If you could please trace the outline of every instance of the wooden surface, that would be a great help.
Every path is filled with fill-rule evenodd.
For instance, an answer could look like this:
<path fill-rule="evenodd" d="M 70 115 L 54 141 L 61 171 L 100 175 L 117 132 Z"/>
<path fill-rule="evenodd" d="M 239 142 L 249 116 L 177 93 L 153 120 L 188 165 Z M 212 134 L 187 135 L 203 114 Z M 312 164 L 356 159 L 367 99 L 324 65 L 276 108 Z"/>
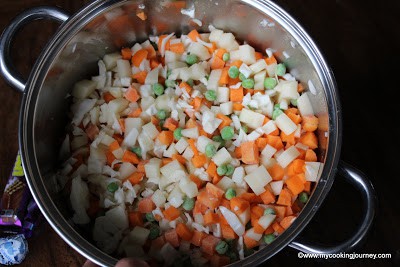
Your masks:
<path fill-rule="evenodd" d="M 396 105 L 399 88 L 396 75 L 398 63 L 398 50 L 400 46 L 397 34 L 400 27 L 399 13 L 399 1 L 385 1 L 384 5 L 374 1 L 338 0 L 334 1 L 294 0 L 275 0 L 300 22 L 316 42 L 331 66 L 336 76 L 343 110 L 343 134 L 342 159 L 361 169 L 369 176 L 377 191 L 379 202 L 376 218 L 373 228 L 364 245 L 357 249 L 358 253 L 392 253 L 392 260 L 354 260 L 316 261 L 298 259 L 296 250 L 285 248 L 264 266 L 318 265 L 363 266 L 400 266 L 400 211 L 397 191 L 394 184 L 399 184 L 399 157 L 394 150 L 400 148 L 398 110 Z M 326 201 L 302 235 L 319 243 L 331 244 L 344 239 L 355 229 L 362 211 L 358 196 L 351 187 L 337 179 Z M 1 191 L 10 172 L 18 147 L 17 140 L 18 116 L 21 94 L 13 90 L 0 78 L 0 163 Z M 22 266 L 82 266 L 85 259 L 68 246 L 45 222 L 37 235 L 29 241 L 30 251 Z M 20 72 L 27 77 L 36 58 L 46 42 L 57 28 L 57 24 L 45 20 L 26 26 L 17 37 L 13 51 L 14 60 Z M 42 5 L 57 5 L 72 13 L 89 1 L 79 0 L 62 1 L 58 0 L 0 0 L 0 30 L 4 29 L 13 17 L 26 8 Z"/>

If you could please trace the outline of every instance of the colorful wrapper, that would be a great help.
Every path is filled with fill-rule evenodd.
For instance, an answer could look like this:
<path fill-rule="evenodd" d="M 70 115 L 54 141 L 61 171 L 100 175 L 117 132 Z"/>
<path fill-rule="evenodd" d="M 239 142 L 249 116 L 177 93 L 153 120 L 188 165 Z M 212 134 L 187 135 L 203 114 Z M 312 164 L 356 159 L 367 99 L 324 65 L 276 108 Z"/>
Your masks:
<path fill-rule="evenodd" d="M 26 240 L 26 238 L 32 237 L 33 231 L 41 220 L 42 217 L 37 205 L 34 201 L 31 195 L 28 187 L 26 183 L 24 172 L 22 166 L 19 152 L 12 172 L 5 187 L 0 204 L 0 264 L 7 265 L 18 264 L 22 262 L 28 251 L 28 246 Z"/>

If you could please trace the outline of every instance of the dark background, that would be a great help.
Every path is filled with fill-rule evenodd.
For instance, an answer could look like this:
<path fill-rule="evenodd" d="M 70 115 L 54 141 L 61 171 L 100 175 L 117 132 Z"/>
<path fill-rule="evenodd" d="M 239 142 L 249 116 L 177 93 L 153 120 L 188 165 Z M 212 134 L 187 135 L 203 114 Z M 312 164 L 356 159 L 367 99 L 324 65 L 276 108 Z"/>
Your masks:
<path fill-rule="evenodd" d="M 341 159 L 355 166 L 368 175 L 375 187 L 379 202 L 374 225 L 364 244 L 356 250 L 360 253 L 392 253 L 392 260 L 301 260 L 297 258 L 297 251 L 287 247 L 267 262 L 264 266 L 291 266 L 296 265 L 323 266 L 400 266 L 400 243 L 399 172 L 400 158 L 397 151 L 400 147 L 398 109 L 399 93 L 398 76 L 400 13 L 400 1 L 310 0 L 276 0 L 276 2 L 298 20 L 318 45 L 334 72 L 337 80 L 343 112 L 343 139 Z M 323 205 L 302 235 L 320 243 L 333 244 L 350 236 L 356 227 L 362 213 L 359 196 L 350 186 L 338 178 Z M 13 90 L 0 78 L 0 189 L 1 191 L 12 167 L 18 147 L 17 141 L 18 115 L 21 98 L 21 94 Z M 29 240 L 30 252 L 22 266 L 82 266 L 85 259 L 69 247 L 45 222 L 35 238 Z M 57 24 L 47 21 L 39 21 L 26 26 L 17 36 L 13 51 L 13 57 L 20 72 L 27 76 L 41 50 L 57 28 Z M 55 5 L 63 8 L 72 14 L 89 1 L 81 0 L 0 0 L 0 30 L 4 29 L 11 19 L 26 8 L 42 5 Z"/>

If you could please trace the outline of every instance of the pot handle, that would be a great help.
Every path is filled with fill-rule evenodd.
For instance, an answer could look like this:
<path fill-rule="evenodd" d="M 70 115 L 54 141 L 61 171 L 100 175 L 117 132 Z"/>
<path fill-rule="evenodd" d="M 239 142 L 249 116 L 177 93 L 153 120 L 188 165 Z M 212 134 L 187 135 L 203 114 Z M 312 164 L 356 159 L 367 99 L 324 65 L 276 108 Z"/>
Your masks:
<path fill-rule="evenodd" d="M 11 56 L 11 42 L 16 34 L 20 28 L 29 22 L 40 19 L 51 19 L 62 23 L 67 20 L 70 16 L 66 12 L 61 9 L 56 7 L 51 7 L 44 6 L 40 7 L 35 7 L 24 11 L 12 20 L 5 30 L 3 32 L 0 38 L 0 74 L 4 77 L 5 81 L 19 91 L 23 92 L 25 88 L 25 81 L 17 71 L 12 61 Z"/>
<path fill-rule="evenodd" d="M 347 240 L 335 246 L 324 246 L 299 238 L 291 243 L 290 242 L 289 246 L 305 253 L 328 254 L 332 254 L 354 250 L 356 246 L 362 242 L 372 225 L 375 214 L 376 204 L 377 200 L 375 191 L 369 179 L 360 171 L 346 163 L 341 161 L 338 167 L 338 172 L 340 176 L 344 177 L 346 181 L 353 185 L 361 195 L 363 204 L 364 213 L 362 221 L 354 235 Z"/>

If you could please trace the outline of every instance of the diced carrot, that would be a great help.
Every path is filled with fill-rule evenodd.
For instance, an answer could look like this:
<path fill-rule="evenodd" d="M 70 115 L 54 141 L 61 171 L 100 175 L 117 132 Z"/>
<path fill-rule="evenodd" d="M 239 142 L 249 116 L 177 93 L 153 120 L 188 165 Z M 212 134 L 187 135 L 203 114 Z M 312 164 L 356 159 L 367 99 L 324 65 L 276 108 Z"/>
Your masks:
<path fill-rule="evenodd" d="M 290 146 L 295 144 L 296 143 L 295 136 L 295 132 L 291 133 L 293 134 L 287 135 L 282 131 L 281 131 L 280 135 L 282 142 L 286 142 L 287 147 L 289 144 Z"/>
<path fill-rule="evenodd" d="M 263 58 L 263 54 L 259 52 L 255 52 L 255 56 L 256 60 L 258 60 Z"/>
<path fill-rule="evenodd" d="M 198 189 L 200 189 L 202 187 L 203 183 L 203 181 L 193 174 L 190 175 L 190 180 L 195 183 Z"/>
<path fill-rule="evenodd" d="M 201 39 L 201 37 L 197 30 L 195 30 L 195 29 L 191 31 L 188 35 L 188 36 L 192 41 L 197 42 L 197 38 Z"/>
<path fill-rule="evenodd" d="M 287 115 L 296 125 L 301 123 L 302 119 L 300 115 L 297 115 L 293 113 L 288 113 Z"/>
<path fill-rule="evenodd" d="M 254 223 L 252 224 L 254 232 L 259 234 L 263 234 L 265 230 L 258 222 L 258 219 L 254 220 Z"/>
<path fill-rule="evenodd" d="M 114 134 L 112 137 L 119 143 L 117 144 L 122 144 L 122 143 L 124 139 L 122 136 L 123 135 L 118 134 Z"/>
<path fill-rule="evenodd" d="M 264 232 L 265 235 L 272 234 L 274 233 L 274 228 L 273 230 L 272 225 L 270 225 Z"/>
<path fill-rule="evenodd" d="M 103 98 L 107 104 L 108 103 L 111 101 L 115 99 L 115 98 L 111 93 L 107 92 L 106 92 L 103 94 Z"/>
<path fill-rule="evenodd" d="M 277 218 L 279 221 L 283 219 L 286 213 L 286 207 L 284 206 L 274 206 L 274 209 L 277 216 Z"/>
<path fill-rule="evenodd" d="M 162 166 L 164 166 L 173 161 L 173 159 L 171 158 L 162 158 Z"/>
<path fill-rule="evenodd" d="M 293 215 L 293 211 L 291 206 L 286 206 L 285 212 L 285 216 L 288 216 Z"/>
<path fill-rule="evenodd" d="M 162 46 L 163 40 L 168 36 L 166 35 L 162 35 L 160 37 L 159 35 L 158 45 L 159 50 Z M 170 40 L 168 40 L 165 44 L 165 50 L 169 50 L 170 48 Z"/>
<path fill-rule="evenodd" d="M 132 117 L 136 118 L 140 117 L 140 116 L 142 112 L 141 108 L 138 108 L 134 110 L 128 115 L 128 117 Z"/>
<path fill-rule="evenodd" d="M 222 176 L 217 175 L 213 177 L 212 178 L 212 183 L 214 184 L 218 184 L 219 182 L 222 178 Z"/>
<path fill-rule="evenodd" d="M 120 148 L 120 146 L 117 140 L 113 141 L 109 146 L 109 151 L 113 152 L 114 151 Z"/>
<path fill-rule="evenodd" d="M 291 107 L 284 111 L 285 114 L 289 116 L 290 113 L 297 115 L 299 114 L 299 110 L 297 108 Z"/>
<path fill-rule="evenodd" d="M 289 206 L 291 203 L 291 198 L 292 196 L 288 188 L 283 188 L 278 198 L 277 204 L 285 206 Z"/>
<path fill-rule="evenodd" d="M 196 140 L 194 139 L 189 139 L 186 141 L 190 144 L 189 145 L 195 156 L 199 154 L 198 149 L 197 151 Z"/>
<path fill-rule="evenodd" d="M 277 61 L 275 57 L 274 56 L 270 56 L 272 57 L 265 58 L 266 64 L 269 65 L 276 63 L 277 63 Z"/>
<path fill-rule="evenodd" d="M 289 227 L 296 218 L 295 216 L 288 216 L 284 218 L 280 223 L 281 227 L 284 229 L 290 228 Z"/>
<path fill-rule="evenodd" d="M 259 246 L 259 242 L 249 237 L 245 234 L 243 237 L 244 245 L 245 243 L 246 248 L 250 249 L 255 247 Z"/>
<path fill-rule="evenodd" d="M 161 63 L 159 62 L 155 59 L 151 59 L 150 61 L 150 65 L 151 69 L 154 69 L 158 67 Z"/>
<path fill-rule="evenodd" d="M 166 243 L 165 238 L 162 234 L 161 236 L 157 237 L 156 239 L 152 240 L 151 245 L 156 248 L 161 249 L 164 245 Z"/>
<path fill-rule="evenodd" d="M 240 77 L 234 78 L 229 77 L 228 86 L 229 87 L 236 85 L 240 82 L 242 81 L 238 78 Z"/>
<path fill-rule="evenodd" d="M 179 241 L 179 237 L 177 233 L 176 229 L 171 229 L 164 233 L 164 235 L 166 242 L 170 243 L 173 247 L 179 247 L 180 243 Z"/>
<path fill-rule="evenodd" d="M 225 65 L 225 61 L 224 61 L 220 58 L 215 56 L 212 60 L 211 67 L 212 70 L 219 69 L 223 69 Z"/>
<path fill-rule="evenodd" d="M 204 223 L 205 225 L 209 225 L 214 224 L 219 222 L 219 215 L 213 212 L 207 212 L 204 216 Z"/>
<path fill-rule="evenodd" d="M 224 195 L 224 191 L 213 184 L 209 182 L 206 185 L 206 191 L 210 194 L 218 198 L 218 199 L 222 199 L 223 195 Z"/>
<path fill-rule="evenodd" d="M 251 207 L 251 215 L 258 219 L 259 218 L 262 216 L 263 216 L 264 210 L 263 208 L 257 205 L 255 205 Z"/>
<path fill-rule="evenodd" d="M 230 209 L 230 201 L 225 198 L 222 198 L 220 205 L 221 206 L 223 206 L 227 208 L 228 209 Z"/>
<path fill-rule="evenodd" d="M 193 165 L 197 168 L 199 168 L 203 166 L 207 163 L 207 157 L 203 154 L 198 154 L 193 157 L 191 161 L 192 161 Z"/>
<path fill-rule="evenodd" d="M 263 137 L 260 137 L 255 140 L 256 144 L 257 148 L 258 146 L 259 151 L 261 151 L 266 147 L 267 143 L 267 138 Z"/>
<path fill-rule="evenodd" d="M 268 189 L 260 195 L 261 198 L 264 203 L 264 204 L 268 205 L 266 204 L 274 203 L 275 201 L 275 197 L 273 193 L 269 190 Z"/>
<path fill-rule="evenodd" d="M 191 241 L 192 244 L 199 247 L 201 246 L 201 242 L 207 235 L 206 233 L 195 230 L 194 229 L 193 234 Z"/>
<path fill-rule="evenodd" d="M 255 193 L 246 192 L 241 194 L 240 195 L 239 197 L 243 199 L 248 201 L 250 203 L 262 203 L 262 201 L 261 197 L 256 195 Z"/>
<path fill-rule="evenodd" d="M 133 55 L 131 60 L 133 65 L 136 67 L 139 67 L 142 62 L 142 61 L 146 59 L 148 54 L 148 51 L 144 49 L 140 49 Z"/>
<path fill-rule="evenodd" d="M 165 218 L 170 221 L 172 221 L 179 217 L 181 213 L 180 213 L 179 209 L 175 208 L 174 206 L 170 206 L 170 207 L 166 209 L 163 213 Z"/>
<path fill-rule="evenodd" d="M 182 155 L 178 154 L 173 154 L 172 156 L 172 160 L 176 160 L 180 163 L 184 165 L 186 162 L 186 160 Z"/>
<path fill-rule="evenodd" d="M 186 241 L 190 241 L 191 240 L 193 235 L 192 231 L 188 228 L 186 224 L 182 223 L 178 223 L 176 227 L 176 232 L 178 236 L 182 239 Z"/>
<path fill-rule="evenodd" d="M 311 192 L 311 183 L 310 181 L 306 181 L 304 184 L 304 192 L 308 193 L 309 195 Z"/>
<path fill-rule="evenodd" d="M 318 126 L 319 120 L 316 116 L 312 115 L 313 116 L 305 116 L 303 117 L 302 128 L 303 129 L 306 131 L 312 132 L 316 130 L 317 130 Z"/>
<path fill-rule="evenodd" d="M 226 256 L 222 255 L 214 254 L 210 259 L 210 267 L 220 267 L 228 265 L 230 262 L 230 258 Z"/>
<path fill-rule="evenodd" d="M 139 184 L 143 179 L 144 175 L 145 174 L 140 172 L 136 172 L 132 174 L 126 179 L 129 180 L 132 185 Z"/>
<path fill-rule="evenodd" d="M 178 54 L 183 54 L 185 50 L 184 44 L 182 42 L 178 42 L 180 43 L 171 44 L 169 48 L 170 51 Z"/>
<path fill-rule="evenodd" d="M 160 122 L 158 118 L 155 116 L 151 116 L 151 123 L 157 127 L 158 125 L 159 127 L 159 122 Z"/>
<path fill-rule="evenodd" d="M 271 176 L 273 180 L 277 181 L 278 180 L 282 180 L 284 175 L 284 169 L 277 163 L 271 167 L 267 169 L 267 170 Z"/>
<path fill-rule="evenodd" d="M 240 68 L 240 67 L 243 63 L 241 60 L 237 60 L 233 62 L 229 65 L 231 66 L 235 66 L 239 68 Z"/>
<path fill-rule="evenodd" d="M 297 90 L 297 92 L 301 93 L 302 92 L 305 90 L 304 86 L 300 83 L 298 83 Z"/>
<path fill-rule="evenodd" d="M 222 59 L 224 54 L 227 53 L 227 50 L 223 48 L 220 48 L 216 50 L 215 56 L 216 56 L 221 59 Z"/>
<path fill-rule="evenodd" d="M 174 139 L 173 132 L 171 131 L 161 131 L 157 137 L 158 140 L 163 144 L 168 146 L 172 143 Z"/>
<path fill-rule="evenodd" d="M 232 122 L 232 121 L 228 116 L 221 114 L 223 113 L 218 113 L 216 116 L 216 118 L 223 120 L 222 121 L 220 125 L 219 124 L 218 129 L 222 130 L 224 127 L 229 126 Z"/>
<path fill-rule="evenodd" d="M 130 227 L 141 226 L 143 226 L 144 222 L 143 221 L 143 214 L 139 212 L 135 211 L 132 211 L 128 213 L 128 215 L 129 223 Z"/>
<path fill-rule="evenodd" d="M 237 236 L 234 231 L 230 226 L 229 224 L 220 224 L 221 228 L 222 236 L 224 239 L 233 239 L 237 238 Z"/>
<path fill-rule="evenodd" d="M 135 15 L 138 17 L 143 21 L 145 21 L 147 19 L 147 15 L 142 11 L 139 12 Z"/>
<path fill-rule="evenodd" d="M 285 182 L 288 188 L 292 193 L 294 195 L 296 195 L 304 191 L 304 184 L 306 181 L 304 175 L 305 174 L 298 174 L 287 179 Z"/>
<path fill-rule="evenodd" d="M 143 199 L 139 201 L 138 205 L 138 209 L 140 213 L 148 213 L 152 212 L 155 208 L 156 207 L 154 203 L 150 197 L 146 197 L 148 198 L 143 198 Z"/>
<path fill-rule="evenodd" d="M 89 139 L 93 141 L 99 133 L 99 129 L 96 124 L 89 123 L 85 130 L 85 132 L 87 135 Z"/>
<path fill-rule="evenodd" d="M 228 72 L 229 68 L 228 67 L 224 67 L 222 70 L 221 76 L 219 81 L 219 85 L 224 85 L 228 84 L 229 80 L 229 77 Z"/>
<path fill-rule="evenodd" d="M 144 173 L 145 173 L 145 167 L 144 169 L 145 164 L 146 164 L 150 161 L 148 160 L 142 160 L 142 162 L 141 160 L 137 166 L 137 172 Z"/>
<path fill-rule="evenodd" d="M 164 123 L 163 127 L 171 131 L 173 131 L 178 128 L 179 122 L 175 120 L 172 118 L 167 118 Z"/>
<path fill-rule="evenodd" d="M 128 150 L 126 150 L 123 155 L 122 160 L 124 162 L 129 162 L 133 164 L 139 164 L 140 161 L 136 154 Z"/>
<path fill-rule="evenodd" d="M 213 54 L 214 52 L 217 48 L 217 44 L 215 42 L 211 42 L 211 47 L 207 46 L 206 47 L 210 54 Z"/>
<path fill-rule="evenodd" d="M 118 119 L 119 124 L 122 132 L 124 133 L 125 131 L 125 119 L 123 118 L 119 118 L 121 119 Z"/>
<path fill-rule="evenodd" d="M 147 76 L 147 72 L 146 71 L 143 71 L 139 72 L 135 74 L 132 75 L 132 78 L 137 80 L 138 83 L 143 84 L 144 84 Z"/>
<path fill-rule="evenodd" d="M 189 129 L 190 128 L 198 127 L 197 123 L 195 119 L 192 118 L 188 120 L 185 125 L 185 128 Z"/>
<path fill-rule="evenodd" d="M 278 136 L 271 135 L 267 135 L 267 143 L 275 148 L 279 151 L 279 150 L 284 148 L 281 138 Z"/>
<path fill-rule="evenodd" d="M 285 229 L 277 222 L 274 222 L 272 225 L 273 230 L 279 234 L 283 233 Z"/>
<path fill-rule="evenodd" d="M 316 162 L 317 160 L 317 156 L 315 152 L 313 150 L 309 149 L 306 152 L 305 157 L 305 161 L 310 162 Z"/>
<path fill-rule="evenodd" d="M 185 82 L 181 82 L 179 85 L 179 87 L 183 89 L 189 94 L 191 93 L 192 89 L 192 88 L 189 84 Z"/>
<path fill-rule="evenodd" d="M 205 214 L 205 213 L 208 209 L 208 207 L 204 205 L 199 201 L 196 201 L 195 204 L 193 211 L 193 214 Z"/>
<path fill-rule="evenodd" d="M 243 91 L 243 87 L 239 87 L 238 89 L 230 89 L 230 101 L 235 102 L 242 102 L 243 100 L 244 95 Z"/>
<path fill-rule="evenodd" d="M 131 102 L 137 102 L 140 98 L 140 96 L 138 92 L 135 87 L 130 87 L 127 91 L 124 96 L 125 96 L 125 98 Z"/>
<path fill-rule="evenodd" d="M 211 209 L 213 209 L 217 208 L 220 202 L 220 199 L 219 199 L 213 195 L 209 194 L 208 192 L 204 190 L 199 193 L 197 197 L 197 202 L 201 202 L 199 203 Z"/>
<path fill-rule="evenodd" d="M 242 155 L 241 160 L 246 164 L 258 164 L 259 162 L 259 151 L 257 146 L 255 143 L 255 141 L 249 141 L 241 144 L 241 149 Z"/>
<path fill-rule="evenodd" d="M 207 173 L 210 177 L 215 177 L 213 176 L 217 175 L 217 168 L 216 164 L 212 161 L 211 161 L 206 171 Z"/>
<path fill-rule="evenodd" d="M 132 54 L 132 50 L 129 48 L 122 48 L 121 51 L 122 59 L 127 60 L 131 60 Z"/>
<path fill-rule="evenodd" d="M 151 59 L 150 61 L 151 63 L 151 60 L 155 60 L 157 56 L 157 54 L 154 47 L 152 46 L 154 45 L 148 45 L 150 46 L 146 46 L 144 49 L 148 52 L 147 59 Z"/>
<path fill-rule="evenodd" d="M 245 211 L 250 207 L 250 203 L 246 200 L 243 199 L 239 197 L 235 197 L 230 200 L 231 204 L 231 209 L 235 214 L 239 215 Z"/>
<path fill-rule="evenodd" d="M 234 152 L 235 156 L 237 159 L 241 159 L 242 155 L 241 148 L 240 146 L 238 147 L 236 147 Z"/>
<path fill-rule="evenodd" d="M 111 151 L 107 151 L 106 156 L 107 161 L 107 165 L 111 166 L 115 159 L 116 159 L 114 155 Z"/>
<path fill-rule="evenodd" d="M 307 146 L 311 149 L 315 149 L 318 148 L 318 141 L 316 135 L 312 132 L 305 132 L 300 138 L 299 142 Z"/>
<path fill-rule="evenodd" d="M 200 110 L 203 99 L 204 98 L 196 97 L 194 99 L 194 105 L 193 105 L 195 110 L 198 111 Z"/>
<path fill-rule="evenodd" d="M 212 235 L 209 235 L 203 239 L 201 243 L 201 250 L 205 253 L 211 255 L 213 255 L 215 252 L 216 245 L 220 242 L 220 239 Z"/>

